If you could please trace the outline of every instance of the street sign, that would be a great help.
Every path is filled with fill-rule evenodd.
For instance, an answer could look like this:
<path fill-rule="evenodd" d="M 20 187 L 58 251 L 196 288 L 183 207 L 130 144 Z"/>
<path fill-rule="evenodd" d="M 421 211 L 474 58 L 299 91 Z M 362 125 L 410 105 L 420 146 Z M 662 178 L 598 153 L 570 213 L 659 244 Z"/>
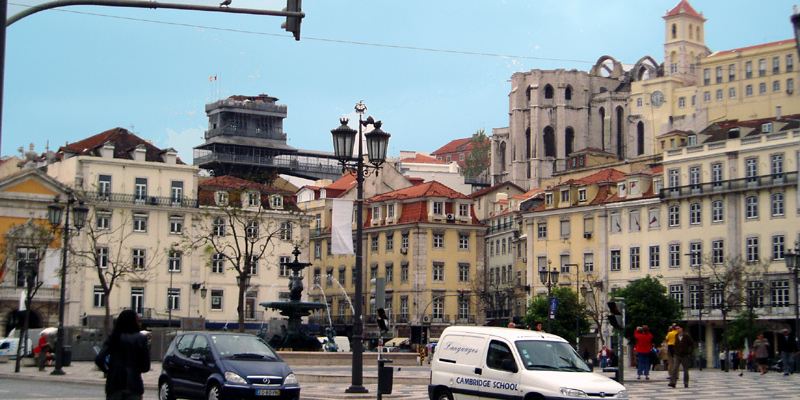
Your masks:
<path fill-rule="evenodd" d="M 550 300 L 549 307 L 549 319 L 554 319 L 555 317 L 558 305 L 558 298 L 554 297 L 553 296 Z"/>

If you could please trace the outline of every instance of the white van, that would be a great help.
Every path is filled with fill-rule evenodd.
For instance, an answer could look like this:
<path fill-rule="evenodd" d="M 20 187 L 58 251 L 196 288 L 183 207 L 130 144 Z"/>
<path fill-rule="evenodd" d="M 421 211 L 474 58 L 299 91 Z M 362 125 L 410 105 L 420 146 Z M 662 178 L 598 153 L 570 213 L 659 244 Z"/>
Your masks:
<path fill-rule="evenodd" d="M 487 398 L 522 399 L 546 399 L 601 398 L 628 399 L 626 387 L 603 375 L 593 373 L 567 341 L 558 336 L 541 332 L 507 328 L 464 326 L 450 326 L 443 331 L 431 364 L 431 380 L 428 390 L 430 399 L 441 400 L 453 400 Z"/>

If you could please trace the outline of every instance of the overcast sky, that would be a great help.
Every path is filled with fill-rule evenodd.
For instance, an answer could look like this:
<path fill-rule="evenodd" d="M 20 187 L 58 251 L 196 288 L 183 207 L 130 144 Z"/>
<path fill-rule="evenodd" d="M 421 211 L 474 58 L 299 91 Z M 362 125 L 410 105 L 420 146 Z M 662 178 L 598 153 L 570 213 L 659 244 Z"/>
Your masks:
<path fill-rule="evenodd" d="M 330 132 L 360 99 L 368 105 L 368 113 L 384 122 L 383 129 L 392 134 L 389 151 L 394 156 L 401 150 L 433 151 L 450 140 L 470 135 L 477 130 L 508 126 L 509 77 L 516 71 L 562 68 L 588 70 L 598 58 L 606 53 L 629 65 L 647 54 L 663 62 L 663 15 L 679 0 L 517 0 L 495 1 L 449 0 L 360 1 L 338 0 L 304 0 L 303 5 L 302 39 L 298 42 L 279 27 L 285 18 L 198 12 L 81 6 L 41 12 L 13 24 L 7 33 L 2 155 L 14 155 L 19 147 L 33 143 L 40 152 L 49 141 L 50 149 L 116 127 L 126 128 L 162 147 L 175 147 L 186 161 L 191 159 L 191 148 L 202 143 L 207 123 L 203 104 L 235 94 L 248 95 L 267 93 L 289 107 L 284 126 L 293 147 L 332 152 Z M 690 3 L 706 17 L 706 44 L 714 51 L 791 38 L 792 1 L 694 0 Z M 286 1 L 233 0 L 232 6 L 281 10 Z M 10 0 L 9 16 L 38 1 Z M 207 0 L 174 0 L 178 2 L 212 5 L 219 3 Z"/>

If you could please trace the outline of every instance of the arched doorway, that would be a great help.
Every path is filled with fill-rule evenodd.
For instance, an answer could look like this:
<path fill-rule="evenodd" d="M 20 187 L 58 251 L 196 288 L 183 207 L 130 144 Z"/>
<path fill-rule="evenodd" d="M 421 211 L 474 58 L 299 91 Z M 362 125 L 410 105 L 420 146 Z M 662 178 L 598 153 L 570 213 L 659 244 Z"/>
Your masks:
<path fill-rule="evenodd" d="M 21 311 L 16 309 L 8 312 L 6 316 L 4 335 L 8 335 L 14 328 L 22 329 L 24 325 L 25 315 L 25 311 Z M 30 310 L 29 319 L 29 329 L 36 329 L 44 327 L 40 314 L 35 310 Z"/>
<path fill-rule="evenodd" d="M 552 127 L 548 126 L 545 127 L 543 132 L 544 150 L 544 157 L 556 157 L 556 148 L 554 131 Z"/>

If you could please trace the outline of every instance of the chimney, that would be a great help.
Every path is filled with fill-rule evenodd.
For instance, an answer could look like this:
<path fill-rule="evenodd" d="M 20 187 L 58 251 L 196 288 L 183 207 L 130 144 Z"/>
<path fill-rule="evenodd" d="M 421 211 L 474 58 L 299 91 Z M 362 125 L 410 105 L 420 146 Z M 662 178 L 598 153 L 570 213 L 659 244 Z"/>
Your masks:
<path fill-rule="evenodd" d="M 173 148 L 168 148 L 163 151 L 162 155 L 162 159 L 165 164 L 174 165 L 176 164 L 177 158 L 177 151 Z"/>
<path fill-rule="evenodd" d="M 146 161 L 146 146 L 143 144 L 139 144 L 133 150 L 131 155 L 134 161 L 139 161 L 143 162 Z"/>
<path fill-rule="evenodd" d="M 105 143 L 104 143 L 100 150 L 100 156 L 103 158 L 114 158 L 114 154 L 115 146 L 113 142 L 109 141 Z"/>

